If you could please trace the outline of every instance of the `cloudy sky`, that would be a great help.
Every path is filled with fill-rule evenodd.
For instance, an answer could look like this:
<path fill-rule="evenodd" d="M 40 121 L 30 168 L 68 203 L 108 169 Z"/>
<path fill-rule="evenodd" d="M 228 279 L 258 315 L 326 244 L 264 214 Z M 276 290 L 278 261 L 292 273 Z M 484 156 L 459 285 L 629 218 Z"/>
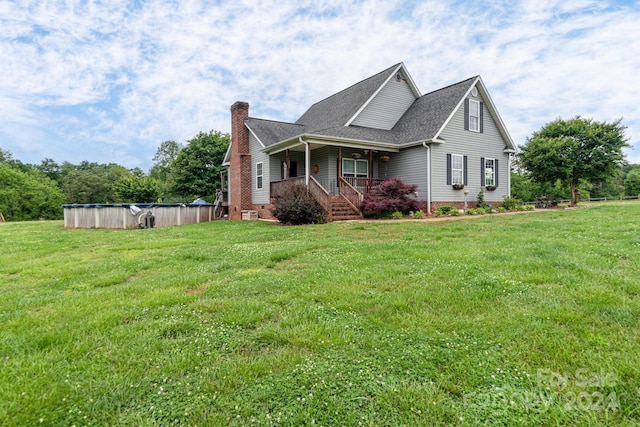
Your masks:
<path fill-rule="evenodd" d="M 626 150 L 629 162 L 640 162 L 640 0 L 599 1 L 581 0 L 497 0 L 493 1 L 439 0 L 299 0 L 217 0 L 0 0 L 0 146 L 25 163 L 38 163 L 45 158 L 76 163 L 85 160 L 149 169 L 159 143 L 170 139 L 182 143 L 202 131 L 230 129 L 229 106 L 236 100 L 250 102 L 250 116 L 294 122 L 312 103 L 399 62 L 404 62 L 423 94 L 480 73 L 513 139 L 518 145 L 547 122 L 576 115 L 610 122 L 622 117 L 632 148 Z"/>

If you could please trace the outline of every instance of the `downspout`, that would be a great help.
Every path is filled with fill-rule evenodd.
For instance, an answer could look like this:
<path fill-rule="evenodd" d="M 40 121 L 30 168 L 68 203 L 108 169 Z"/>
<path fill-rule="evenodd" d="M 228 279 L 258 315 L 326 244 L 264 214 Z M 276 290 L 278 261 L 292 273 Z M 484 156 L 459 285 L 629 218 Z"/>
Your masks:
<path fill-rule="evenodd" d="M 305 145 L 305 184 L 308 188 L 309 187 L 310 175 L 310 147 L 309 143 L 303 140 L 302 137 L 299 137 L 299 142 Z"/>
<path fill-rule="evenodd" d="M 430 147 L 427 143 L 427 141 L 423 141 L 423 145 L 427 150 L 427 214 L 431 216 L 431 151 Z"/>

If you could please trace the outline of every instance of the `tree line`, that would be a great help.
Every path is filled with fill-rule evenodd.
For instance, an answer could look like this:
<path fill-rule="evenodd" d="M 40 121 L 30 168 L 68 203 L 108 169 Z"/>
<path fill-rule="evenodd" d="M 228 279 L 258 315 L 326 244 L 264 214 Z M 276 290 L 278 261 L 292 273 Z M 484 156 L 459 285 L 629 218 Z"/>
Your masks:
<path fill-rule="evenodd" d="M 222 163 L 230 141 L 230 135 L 218 131 L 201 132 L 183 145 L 174 141 L 161 142 L 153 159 L 153 165 L 147 174 L 139 168 L 129 169 L 115 163 L 104 164 L 86 161 L 76 164 L 67 162 L 59 163 L 47 157 L 38 164 L 29 164 L 13 158 L 12 153 L 0 147 L 0 212 L 6 221 L 19 221 L 45 219 L 62 219 L 62 204 L 98 204 L 121 203 L 191 202 L 197 198 L 211 202 L 215 201 L 215 190 L 221 188 Z"/>
<path fill-rule="evenodd" d="M 0 213 L 7 220 L 61 219 L 62 213 L 61 204 L 80 204 L 190 202 L 197 198 L 214 202 L 216 189 L 221 188 L 222 163 L 230 142 L 230 135 L 216 131 L 201 132 L 183 145 L 173 141 L 161 142 L 153 159 L 154 164 L 147 175 L 139 168 L 129 169 L 114 163 L 102 164 L 84 161 L 76 165 L 66 162 L 59 164 L 48 157 L 39 164 L 25 164 L 13 158 L 10 152 L 0 148 Z M 511 171 L 511 196 L 526 202 L 533 202 L 539 195 L 551 196 L 558 200 L 570 200 L 573 206 L 579 198 L 617 198 L 640 195 L 640 166 L 626 163 L 622 149 L 628 145 L 621 119 L 611 123 L 577 117 L 568 120 L 558 119 L 547 124 L 537 131 L 520 146 Z"/>

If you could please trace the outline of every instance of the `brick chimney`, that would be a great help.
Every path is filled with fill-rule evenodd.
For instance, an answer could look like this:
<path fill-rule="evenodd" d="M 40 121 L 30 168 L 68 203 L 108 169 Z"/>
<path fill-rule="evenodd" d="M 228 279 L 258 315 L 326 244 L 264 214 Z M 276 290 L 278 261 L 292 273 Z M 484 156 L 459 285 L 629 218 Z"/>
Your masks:
<path fill-rule="evenodd" d="M 241 210 L 250 210 L 252 207 L 252 180 L 251 157 L 249 147 L 249 133 L 244 123 L 244 119 L 248 117 L 249 109 L 249 103 L 238 101 L 231 106 L 231 147 L 229 173 L 229 216 L 231 220 L 241 219 Z"/>

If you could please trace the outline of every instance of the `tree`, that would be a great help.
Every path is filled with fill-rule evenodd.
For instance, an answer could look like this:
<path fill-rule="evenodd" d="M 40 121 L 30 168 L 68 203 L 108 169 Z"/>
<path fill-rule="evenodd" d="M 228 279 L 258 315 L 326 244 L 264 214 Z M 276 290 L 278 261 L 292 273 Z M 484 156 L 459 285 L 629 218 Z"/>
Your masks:
<path fill-rule="evenodd" d="M 64 196 L 56 184 L 46 176 L 36 171 L 25 172 L 7 163 L 0 163 L 0 211 L 7 221 L 17 221 L 47 219 L 62 219 L 62 205 L 64 201 Z"/>
<path fill-rule="evenodd" d="M 151 177 L 133 175 L 123 177 L 114 183 L 113 189 L 118 201 L 124 203 L 152 203 L 157 202 L 160 195 L 160 192 L 157 180 Z"/>
<path fill-rule="evenodd" d="M 183 147 L 182 145 L 174 141 L 164 141 L 158 148 L 153 158 L 154 164 L 149 172 L 149 176 L 157 180 L 161 197 L 166 200 L 177 200 L 180 198 L 172 193 L 174 185 L 171 173 L 173 164 Z"/>
<path fill-rule="evenodd" d="M 230 140 L 229 134 L 223 134 L 218 131 L 211 131 L 207 133 L 200 132 L 197 136 L 187 142 L 187 146 L 181 150 L 171 167 L 171 175 L 173 179 L 173 191 L 183 198 L 193 199 L 199 197 L 207 199 L 211 202 L 215 199 L 215 190 L 221 188 L 221 172 L 225 169 L 222 165 Z"/>
<path fill-rule="evenodd" d="M 100 164 L 86 161 L 82 161 L 79 165 L 70 167 L 67 163 L 63 164 L 62 169 L 63 176 L 61 180 L 63 190 L 69 203 L 89 204 L 94 203 L 113 203 L 117 198 L 113 190 L 113 184 L 123 177 L 132 175 L 129 171 L 122 166 L 113 163 L 107 164 Z"/>
<path fill-rule="evenodd" d="M 411 197 L 416 191 L 418 187 L 416 184 L 407 184 L 398 178 L 393 178 L 384 181 L 369 193 L 365 195 L 361 207 L 364 213 L 382 216 L 396 212 L 400 212 L 406 214 L 412 211 L 416 212 L 419 208 L 418 203 L 415 199 Z"/>
<path fill-rule="evenodd" d="M 627 145 L 624 133 L 626 127 L 621 125 L 621 118 L 613 123 L 599 122 L 589 119 L 583 119 L 578 116 L 567 121 L 560 118 L 546 125 L 540 130 L 535 132 L 520 149 L 519 160 L 522 167 L 529 173 L 534 180 L 546 183 L 553 183 L 560 179 L 564 186 L 569 186 L 572 207 L 576 204 L 576 187 L 581 179 L 592 183 L 601 181 L 613 173 L 618 166 L 623 163 L 624 157 L 621 149 Z"/>
<path fill-rule="evenodd" d="M 625 195 L 630 196 L 640 196 L 640 168 L 636 168 L 629 171 L 626 176 L 624 182 L 624 187 Z"/>
<path fill-rule="evenodd" d="M 154 165 L 151 169 L 149 175 L 161 181 L 166 180 L 170 172 L 171 166 L 178 156 L 183 147 L 175 141 L 169 140 L 161 143 L 153 157 Z"/>

